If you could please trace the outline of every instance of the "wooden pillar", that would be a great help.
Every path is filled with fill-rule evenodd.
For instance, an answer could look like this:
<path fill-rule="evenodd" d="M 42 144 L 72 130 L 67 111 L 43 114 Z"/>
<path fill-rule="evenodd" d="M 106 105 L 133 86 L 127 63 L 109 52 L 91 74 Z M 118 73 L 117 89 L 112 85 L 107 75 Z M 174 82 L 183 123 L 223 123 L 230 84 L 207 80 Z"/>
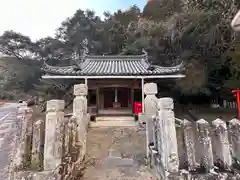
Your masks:
<path fill-rule="evenodd" d="M 90 93 L 89 95 L 89 90 L 88 88 L 87 98 L 86 96 L 87 100 L 87 106 L 88 104 L 87 109 L 89 105 Z M 86 77 L 84 80 L 85 85 L 88 87 L 88 79 Z"/>
<path fill-rule="evenodd" d="M 142 112 L 144 113 L 145 112 L 144 103 L 144 78 L 141 79 L 141 83 L 142 97 Z"/>
<path fill-rule="evenodd" d="M 131 103 L 132 113 L 134 113 L 134 88 L 132 86 L 131 91 Z"/>
<path fill-rule="evenodd" d="M 99 97 L 100 92 L 100 88 L 98 87 L 97 86 L 96 93 L 96 113 L 98 116 L 99 112 L 99 107 L 100 109 L 99 105 L 100 107 L 100 101 L 99 103 L 100 95 Z"/>
<path fill-rule="evenodd" d="M 118 88 L 116 86 L 114 89 L 114 93 L 115 97 L 114 98 L 114 102 L 117 103 L 118 101 Z"/>

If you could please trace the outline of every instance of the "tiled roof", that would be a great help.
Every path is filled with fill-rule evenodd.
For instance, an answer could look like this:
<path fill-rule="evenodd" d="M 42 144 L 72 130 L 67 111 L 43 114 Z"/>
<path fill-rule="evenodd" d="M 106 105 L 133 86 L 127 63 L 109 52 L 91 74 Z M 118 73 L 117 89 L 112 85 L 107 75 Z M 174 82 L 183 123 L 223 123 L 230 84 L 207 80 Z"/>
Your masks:
<path fill-rule="evenodd" d="M 64 67 L 50 66 L 45 63 L 42 69 L 45 72 L 49 74 L 60 75 L 67 75 L 90 76 L 112 76 L 143 75 L 155 75 L 174 74 L 178 73 L 181 69 L 181 65 L 176 66 L 172 67 L 152 66 L 147 60 L 146 55 L 141 55 L 137 56 L 86 56 L 84 63 L 80 63 L 78 67 L 74 66 L 66 66 Z"/>

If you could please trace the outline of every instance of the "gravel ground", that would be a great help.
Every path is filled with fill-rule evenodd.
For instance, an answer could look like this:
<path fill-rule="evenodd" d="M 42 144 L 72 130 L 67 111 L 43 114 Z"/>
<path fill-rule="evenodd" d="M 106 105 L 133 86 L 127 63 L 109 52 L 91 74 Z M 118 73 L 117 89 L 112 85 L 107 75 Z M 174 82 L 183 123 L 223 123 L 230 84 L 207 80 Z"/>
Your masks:
<path fill-rule="evenodd" d="M 129 128 L 118 127 L 116 128 L 94 128 L 90 129 L 88 133 L 87 146 L 87 156 L 86 160 L 89 162 L 86 168 L 83 178 L 85 180 L 142 180 L 155 179 L 149 171 L 145 164 L 145 131 L 138 131 L 135 127 Z"/>

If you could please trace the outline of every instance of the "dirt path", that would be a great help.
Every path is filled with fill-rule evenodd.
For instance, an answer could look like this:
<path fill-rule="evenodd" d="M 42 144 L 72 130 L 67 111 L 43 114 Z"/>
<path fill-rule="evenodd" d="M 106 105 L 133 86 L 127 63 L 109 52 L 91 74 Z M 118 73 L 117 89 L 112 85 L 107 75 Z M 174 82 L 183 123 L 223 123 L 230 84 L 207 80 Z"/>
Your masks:
<path fill-rule="evenodd" d="M 115 128 L 94 128 L 90 129 L 88 133 L 87 146 L 87 161 L 91 162 L 87 167 L 83 179 L 86 180 L 147 180 L 154 179 L 150 173 L 145 165 L 145 132 L 141 131 L 137 132 L 137 128 L 130 127 L 128 128 L 119 127 Z"/>

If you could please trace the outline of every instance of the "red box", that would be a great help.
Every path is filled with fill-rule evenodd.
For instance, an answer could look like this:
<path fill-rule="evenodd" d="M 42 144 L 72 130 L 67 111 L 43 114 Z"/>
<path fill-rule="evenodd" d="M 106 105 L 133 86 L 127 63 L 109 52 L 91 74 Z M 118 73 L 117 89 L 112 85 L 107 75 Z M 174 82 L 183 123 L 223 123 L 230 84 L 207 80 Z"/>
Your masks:
<path fill-rule="evenodd" d="M 134 114 L 137 115 L 142 112 L 142 102 L 134 102 Z"/>

